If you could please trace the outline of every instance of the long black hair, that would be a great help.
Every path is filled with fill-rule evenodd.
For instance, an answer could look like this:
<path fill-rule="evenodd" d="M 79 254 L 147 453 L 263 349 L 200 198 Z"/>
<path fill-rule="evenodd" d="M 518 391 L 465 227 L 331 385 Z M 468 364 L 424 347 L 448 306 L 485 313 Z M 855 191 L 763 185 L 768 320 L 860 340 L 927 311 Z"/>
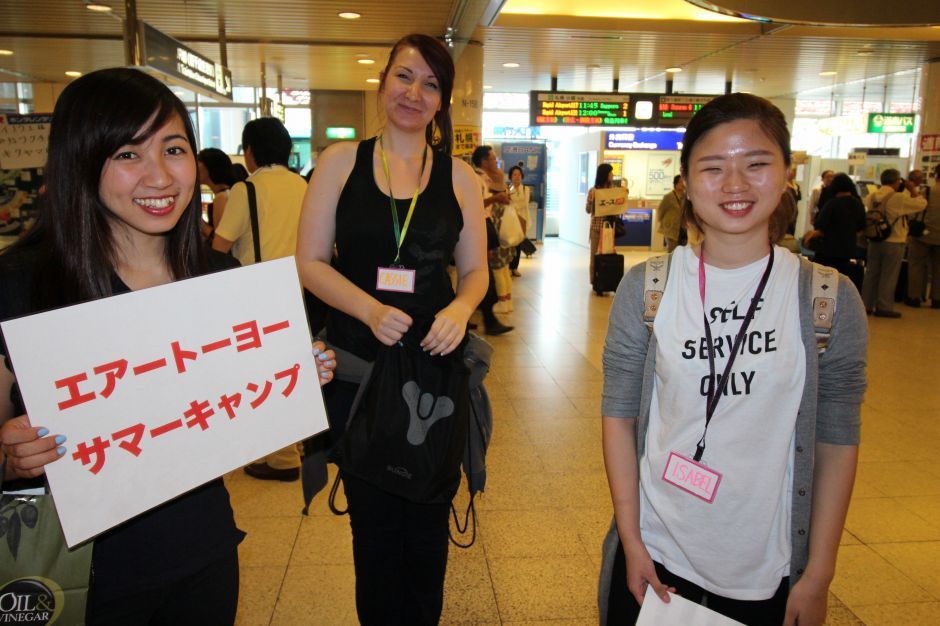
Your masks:
<path fill-rule="evenodd" d="M 215 184 L 221 184 L 230 187 L 236 183 L 235 173 L 231 159 L 225 152 L 217 148 L 205 148 L 199 152 L 197 157 L 199 162 L 203 164 L 210 180 Z"/>
<path fill-rule="evenodd" d="M 607 188 L 609 185 L 609 180 L 610 174 L 613 170 L 613 166 L 608 163 L 603 163 L 597 166 L 595 181 L 594 187 L 598 189 Z"/>
<path fill-rule="evenodd" d="M 113 214 L 100 200 L 99 185 L 104 164 L 121 146 L 143 142 L 177 115 L 184 126 L 195 166 L 196 142 L 190 117 L 183 103 L 160 81 L 138 70 L 126 68 L 112 68 L 92 72 L 70 83 L 62 92 L 56 104 L 50 130 L 45 178 L 46 189 L 40 199 L 40 211 L 36 226 L 20 245 L 24 247 L 34 245 L 39 247 L 39 263 L 34 281 L 36 305 L 58 306 L 112 295 L 112 276 L 117 265 L 117 251 L 112 224 Z M 199 232 L 200 196 L 195 190 L 174 228 L 165 234 L 165 262 L 175 280 L 201 273 L 206 265 L 206 259 Z"/>
<path fill-rule="evenodd" d="M 447 49 L 439 40 L 424 34 L 411 34 L 403 37 L 395 43 L 389 55 L 387 63 L 381 75 L 379 91 L 382 92 L 393 61 L 398 52 L 405 47 L 415 48 L 426 62 L 438 81 L 441 101 L 440 110 L 436 112 L 432 121 L 426 127 L 426 141 L 434 149 L 450 157 L 453 147 L 453 128 L 450 113 L 451 98 L 455 77 L 455 69 L 453 61 Z"/>

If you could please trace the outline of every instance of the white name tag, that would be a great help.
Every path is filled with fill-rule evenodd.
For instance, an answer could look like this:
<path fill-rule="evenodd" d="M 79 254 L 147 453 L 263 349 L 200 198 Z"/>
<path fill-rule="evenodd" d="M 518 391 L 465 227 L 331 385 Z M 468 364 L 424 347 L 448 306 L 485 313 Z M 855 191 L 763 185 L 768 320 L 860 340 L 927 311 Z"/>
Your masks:
<path fill-rule="evenodd" d="M 722 477 L 720 473 L 674 452 L 671 452 L 662 476 L 663 480 L 709 503 L 713 502 Z"/>
<path fill-rule="evenodd" d="M 411 270 L 402 268 L 393 268 L 379 267 L 377 273 L 377 278 L 376 289 L 380 291 L 388 291 L 406 293 L 415 293 L 415 270 Z"/>

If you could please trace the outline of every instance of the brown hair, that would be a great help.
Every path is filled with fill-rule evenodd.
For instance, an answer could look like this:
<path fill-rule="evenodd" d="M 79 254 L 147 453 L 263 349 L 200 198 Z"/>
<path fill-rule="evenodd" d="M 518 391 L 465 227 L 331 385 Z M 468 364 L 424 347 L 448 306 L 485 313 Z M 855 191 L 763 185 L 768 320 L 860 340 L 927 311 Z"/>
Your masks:
<path fill-rule="evenodd" d="M 438 80 L 441 101 L 440 110 L 435 113 L 434 118 L 426 127 L 426 140 L 433 149 L 451 156 L 453 145 L 453 129 L 449 110 L 455 77 L 455 69 L 453 61 L 447 49 L 439 40 L 424 34 L 411 34 L 403 37 L 395 43 L 389 55 L 387 63 L 382 73 L 379 88 L 380 93 L 384 90 L 385 82 L 393 60 L 402 48 L 411 47 L 417 50 Z"/>
<path fill-rule="evenodd" d="M 691 120 L 684 135 L 683 146 L 680 159 L 682 174 L 688 185 L 689 175 L 689 160 L 694 145 L 706 134 L 720 125 L 744 119 L 754 120 L 769 139 L 775 142 L 781 150 L 786 168 L 790 168 L 791 162 L 790 135 L 782 112 L 768 100 L 750 94 L 734 93 L 717 97 L 704 106 Z M 784 189 L 780 202 L 769 219 L 768 230 L 771 243 L 776 243 L 784 237 L 791 216 L 792 204 L 783 200 Z M 687 193 L 683 207 L 682 221 L 686 228 L 702 233 L 702 228 Z"/>

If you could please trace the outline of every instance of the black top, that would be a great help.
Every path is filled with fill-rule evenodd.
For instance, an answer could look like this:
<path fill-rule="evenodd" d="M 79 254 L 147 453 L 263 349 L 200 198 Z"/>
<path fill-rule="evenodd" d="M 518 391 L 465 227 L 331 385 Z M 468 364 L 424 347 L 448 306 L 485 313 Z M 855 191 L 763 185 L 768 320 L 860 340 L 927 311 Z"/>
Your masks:
<path fill-rule="evenodd" d="M 173 500 L 140 515 L 96 537 L 93 552 L 93 570 L 92 583 L 96 594 L 102 601 L 149 589 L 165 586 L 194 573 L 231 552 L 246 535 L 235 526 L 228 493 L 220 477 Z M 39 312 L 30 302 L 32 276 L 38 257 L 36 248 L 21 248 L 0 256 L 0 321 Z M 237 267 L 238 262 L 231 257 L 217 252 L 209 252 L 209 273 Z M 16 416 L 26 412 L 15 383 L 11 394 Z M 112 278 L 113 295 L 130 292 L 129 288 L 114 274 Z M 7 354 L 6 345 L 0 332 L 0 354 Z"/>
<path fill-rule="evenodd" d="M 449 304 L 455 296 L 447 271 L 463 225 L 463 216 L 453 189 L 451 156 L 434 151 L 429 182 L 418 198 L 410 226 L 401 247 L 400 265 L 416 271 L 414 295 L 376 290 L 378 268 L 391 266 L 397 254 L 389 198 L 377 186 L 373 173 L 373 156 L 376 138 L 359 143 L 354 167 L 340 195 L 336 210 L 336 269 L 346 278 L 384 304 L 398 308 L 412 317 L 415 322 L 403 340 L 416 345 L 427 333 L 436 313 Z M 330 342 L 369 361 L 374 360 L 379 343 L 367 326 L 351 316 L 334 309 L 329 312 L 327 327 Z M 411 200 L 395 199 L 402 229 Z"/>
<path fill-rule="evenodd" d="M 816 254 L 827 257 L 836 258 L 853 258 L 857 256 L 857 232 L 865 227 L 865 210 L 861 201 L 853 196 L 835 196 L 825 203 L 814 221 L 814 227 L 824 233 L 822 240 Z"/>

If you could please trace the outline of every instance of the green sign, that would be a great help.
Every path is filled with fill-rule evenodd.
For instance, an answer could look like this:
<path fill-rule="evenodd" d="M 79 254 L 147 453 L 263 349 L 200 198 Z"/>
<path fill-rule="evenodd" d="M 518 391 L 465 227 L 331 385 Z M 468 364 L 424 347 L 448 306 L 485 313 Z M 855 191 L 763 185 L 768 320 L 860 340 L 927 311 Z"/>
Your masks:
<path fill-rule="evenodd" d="M 910 134 L 914 132 L 915 114 L 871 113 L 868 116 L 868 133 L 903 133 Z"/>
<path fill-rule="evenodd" d="M 349 140 L 356 138 L 356 129 L 352 127 L 326 127 L 326 136 L 328 139 Z"/>

